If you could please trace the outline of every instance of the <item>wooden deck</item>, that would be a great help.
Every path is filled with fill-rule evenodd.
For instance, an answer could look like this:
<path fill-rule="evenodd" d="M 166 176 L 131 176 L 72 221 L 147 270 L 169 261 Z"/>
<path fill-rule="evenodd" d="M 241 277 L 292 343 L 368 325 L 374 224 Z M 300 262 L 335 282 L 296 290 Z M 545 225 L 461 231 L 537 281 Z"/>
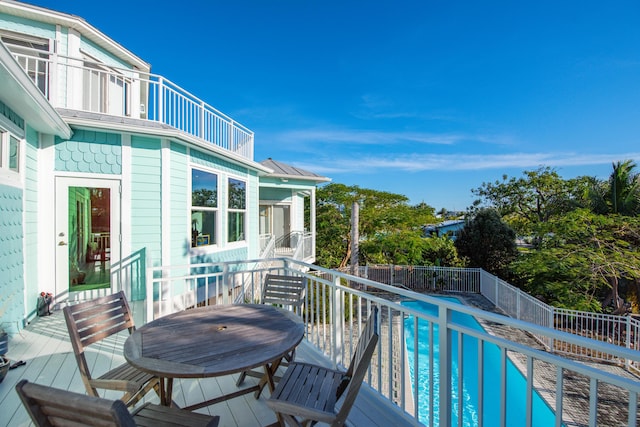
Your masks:
<path fill-rule="evenodd" d="M 81 393 L 85 392 L 78 370 L 63 316 L 61 311 L 55 311 L 51 316 L 37 319 L 10 340 L 7 357 L 13 362 L 24 360 L 26 364 L 10 371 L 0 386 L 0 426 L 32 426 L 31 422 L 15 391 L 15 384 L 22 379 L 37 383 Z M 266 406 L 265 399 L 270 395 L 267 388 L 257 400 L 250 394 L 210 406 L 196 411 L 221 416 L 220 426 L 242 427 L 247 426 L 267 426 L 277 421 L 274 413 Z M 419 425 L 413 419 L 406 417 L 387 401 L 380 398 L 365 383 L 361 390 L 349 418 L 349 424 L 355 427 L 374 426 L 402 426 Z M 183 406 L 237 390 L 236 381 L 238 374 L 222 377 L 197 380 L 188 379 L 175 381 L 173 398 L 178 405 Z M 107 340 L 87 354 L 88 361 L 99 372 L 106 371 L 110 366 L 125 362 L 121 350 L 127 335 L 123 334 Z M 328 365 L 328 360 L 304 340 L 296 352 L 296 360 L 307 361 Z M 147 398 L 157 403 L 159 399 L 152 391 Z M 105 397 L 117 398 L 119 394 L 109 391 Z M 245 383 L 258 382 L 255 378 L 247 377 Z"/>

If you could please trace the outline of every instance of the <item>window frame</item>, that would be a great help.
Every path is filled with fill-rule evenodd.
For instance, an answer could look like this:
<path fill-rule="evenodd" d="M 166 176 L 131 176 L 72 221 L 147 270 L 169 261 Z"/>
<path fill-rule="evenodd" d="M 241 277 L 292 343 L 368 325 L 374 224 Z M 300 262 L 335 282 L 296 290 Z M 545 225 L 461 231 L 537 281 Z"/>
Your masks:
<path fill-rule="evenodd" d="M 219 172 L 203 167 L 194 165 L 189 168 L 189 187 L 190 191 L 189 210 L 189 218 L 190 250 L 206 250 L 219 247 L 221 233 L 220 220 L 221 215 L 220 202 L 220 183 L 221 175 Z M 193 177 L 194 171 L 211 175 L 216 176 L 216 196 L 215 207 L 209 206 L 201 206 L 193 204 Z M 211 212 L 214 214 L 213 227 L 213 233 L 206 234 L 202 232 L 202 224 L 200 227 L 200 234 L 203 240 L 206 238 L 206 243 L 198 245 L 198 236 L 194 233 L 193 220 L 193 216 L 194 212 Z M 194 247 L 194 238 L 196 244 Z"/>
<path fill-rule="evenodd" d="M 0 182 L 5 182 L 14 185 L 21 182 L 24 168 L 24 138 L 11 131 L 7 126 L 3 126 L 2 120 L 0 120 Z M 11 145 L 14 140 L 16 149 L 15 168 L 11 168 Z"/>
<path fill-rule="evenodd" d="M 245 244 L 247 240 L 247 190 L 248 184 L 247 180 L 239 177 L 229 175 L 226 180 L 227 188 L 227 202 L 226 235 L 227 243 L 232 245 Z M 232 200 L 231 195 L 232 195 L 231 190 L 233 187 L 231 182 L 232 180 L 243 184 L 243 193 L 242 207 L 232 207 L 231 204 Z M 232 233 L 232 218 L 242 218 L 242 229 L 239 238 L 235 240 L 232 240 L 231 231 Z"/>

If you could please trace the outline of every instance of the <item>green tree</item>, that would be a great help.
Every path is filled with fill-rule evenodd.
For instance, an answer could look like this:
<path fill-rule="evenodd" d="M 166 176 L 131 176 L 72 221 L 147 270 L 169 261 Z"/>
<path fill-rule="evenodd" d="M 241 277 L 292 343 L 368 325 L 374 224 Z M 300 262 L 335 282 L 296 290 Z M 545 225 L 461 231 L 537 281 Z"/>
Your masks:
<path fill-rule="evenodd" d="M 360 246 L 361 258 L 368 264 L 424 265 L 432 265 L 458 267 L 462 266 L 462 262 L 459 260 L 456 249 L 452 240 L 446 237 L 425 238 L 420 231 L 407 230 L 383 235 L 379 235 L 374 238 L 362 242 Z"/>
<path fill-rule="evenodd" d="M 359 233 L 361 241 L 374 240 L 380 236 L 389 235 L 401 232 L 419 230 L 422 225 L 434 220 L 434 209 L 424 203 L 414 206 L 409 205 L 407 197 L 402 195 L 335 183 L 332 183 L 319 188 L 317 192 L 317 213 L 316 217 L 317 237 L 317 260 L 320 265 L 331 267 L 343 267 L 347 265 L 351 256 L 351 215 L 353 203 L 357 201 L 359 205 Z"/>
<path fill-rule="evenodd" d="M 459 256 L 467 259 L 470 267 L 478 267 L 503 278 L 507 278 L 508 266 L 517 257 L 517 248 L 515 242 L 516 235 L 513 229 L 503 222 L 496 210 L 485 208 L 476 212 L 473 218 L 466 223 L 455 242 Z"/>
<path fill-rule="evenodd" d="M 562 215 L 583 205 L 583 197 L 588 181 L 585 177 L 568 180 L 562 179 L 555 170 L 548 167 L 542 167 L 534 171 L 525 171 L 523 177 L 517 178 L 503 175 L 502 180 L 491 183 L 483 183 L 481 187 L 475 189 L 471 192 L 480 198 L 475 201 L 472 211 L 486 207 L 492 207 L 496 209 L 502 219 L 521 235 L 530 235 L 536 224 L 549 221 L 553 216 Z"/>
<path fill-rule="evenodd" d="M 597 214 L 618 214 L 628 216 L 638 215 L 640 212 L 640 175 L 635 172 L 636 164 L 631 160 L 627 160 L 613 164 L 613 170 L 608 180 L 604 182 L 599 181 L 594 178 L 590 182 L 588 197 L 592 211 Z"/>
<path fill-rule="evenodd" d="M 592 311 L 610 311 L 621 314 L 624 310 L 620 287 L 624 286 L 630 290 L 635 288 L 640 278 L 640 219 L 613 215 L 597 215 L 586 209 L 580 209 L 561 217 L 557 217 L 539 229 L 542 239 L 538 249 L 522 255 L 512 266 L 519 279 L 519 284 L 527 291 L 553 305 L 574 309 Z M 630 293 L 626 288 L 624 294 Z"/>

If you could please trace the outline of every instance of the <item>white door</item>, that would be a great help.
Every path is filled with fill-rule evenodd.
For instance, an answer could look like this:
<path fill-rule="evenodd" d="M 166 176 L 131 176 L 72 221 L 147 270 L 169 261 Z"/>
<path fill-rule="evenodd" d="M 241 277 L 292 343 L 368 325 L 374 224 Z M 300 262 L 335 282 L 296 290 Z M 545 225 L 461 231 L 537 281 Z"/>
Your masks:
<path fill-rule="evenodd" d="M 286 205 L 273 205 L 273 234 L 275 235 L 276 241 L 281 241 L 281 247 L 291 247 L 290 238 L 290 234 L 291 230 L 290 225 L 290 206 Z"/>
<path fill-rule="evenodd" d="M 91 298 L 101 295 L 111 293 L 112 281 L 111 266 L 120 260 L 120 197 L 119 193 L 120 181 L 116 180 L 81 178 L 57 177 L 55 198 L 56 250 L 56 295 L 63 295 L 68 292 L 70 300 Z"/>

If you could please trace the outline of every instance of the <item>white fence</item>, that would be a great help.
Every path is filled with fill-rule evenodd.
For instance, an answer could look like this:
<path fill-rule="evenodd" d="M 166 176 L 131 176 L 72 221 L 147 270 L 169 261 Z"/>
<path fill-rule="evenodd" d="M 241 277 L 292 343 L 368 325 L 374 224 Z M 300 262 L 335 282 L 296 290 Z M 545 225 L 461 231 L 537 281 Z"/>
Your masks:
<path fill-rule="evenodd" d="M 264 275 L 269 272 L 307 277 L 306 302 L 302 315 L 307 325 L 306 339 L 325 354 L 338 367 L 347 366 L 364 321 L 374 306 L 380 311 L 380 338 L 366 382 L 382 396 L 421 422 L 430 425 L 462 425 L 463 414 L 456 390 L 462 390 L 469 386 L 460 380 L 451 387 L 429 388 L 434 391 L 425 397 L 418 389 L 427 381 L 420 376 L 416 367 L 427 362 L 416 355 L 414 366 L 408 364 L 407 335 L 418 337 L 418 323 L 426 321 L 430 324 L 427 340 L 430 344 L 428 360 L 432 361 L 437 346 L 439 364 L 429 363 L 429 378 L 439 378 L 440 384 L 450 384 L 465 371 L 476 380 L 478 401 L 485 403 L 476 408 L 474 423 L 478 425 L 506 425 L 508 402 L 514 397 L 507 394 L 506 360 L 523 360 L 521 368 L 526 378 L 523 394 L 527 409 L 518 415 L 517 425 L 532 425 L 534 388 L 542 386 L 534 379 L 539 375 L 550 375 L 550 382 L 544 384 L 543 393 L 548 405 L 555 410 L 554 425 L 603 425 L 601 418 L 615 412 L 616 421 L 629 427 L 639 425 L 638 396 L 640 392 L 640 382 L 625 376 L 586 366 L 582 363 L 524 345 L 516 340 L 471 329 L 455 320 L 461 315 L 469 315 L 483 323 L 510 329 L 512 335 L 532 333 L 548 342 L 563 342 L 595 353 L 608 354 L 614 360 L 627 360 L 633 363 L 640 363 L 640 352 L 605 342 L 590 339 L 392 286 L 289 259 L 274 259 L 175 267 L 156 267 L 148 269 L 147 278 L 148 320 L 168 313 L 195 305 L 229 303 L 236 301 L 259 302 Z M 484 359 L 486 346 L 492 344 L 500 349 L 500 374 L 496 376 L 486 371 L 482 362 L 475 368 L 469 367 L 460 350 L 455 357 L 454 347 L 461 348 L 468 338 L 476 340 L 480 360 Z M 405 300 L 417 300 L 437 306 L 437 314 L 431 315 L 401 304 Z M 484 408 L 489 404 L 497 405 L 500 421 L 492 424 Z M 471 285 L 461 270 L 451 275 L 463 288 Z M 598 392 L 606 387 L 615 389 L 618 395 L 612 400 Z M 574 392 L 576 377 L 580 377 L 582 395 Z M 469 275 L 479 277 L 479 271 L 470 271 Z M 510 304 L 517 304 L 517 298 L 509 298 Z M 425 410 L 430 414 L 424 422 Z"/>
<path fill-rule="evenodd" d="M 510 317 L 545 327 L 553 328 L 566 332 L 640 351 L 640 320 L 631 316 L 620 316 L 571 310 L 559 309 L 542 302 L 501 279 L 480 269 L 468 269 L 421 266 L 372 265 L 359 267 L 359 275 L 372 280 L 421 292 L 428 291 L 439 291 L 473 293 L 479 293 Z M 602 361 L 626 365 L 628 369 L 640 374 L 640 365 L 631 361 L 614 359 L 611 355 L 592 352 L 557 339 L 553 340 L 546 336 L 533 335 L 550 351 L 586 358 L 597 362 Z"/>
<path fill-rule="evenodd" d="M 54 107 L 101 113 L 121 117 L 147 120 L 163 124 L 249 159 L 253 159 L 254 133 L 189 92 L 161 76 L 136 70 L 113 67 L 108 65 L 60 55 L 46 55 L 34 52 L 33 56 L 22 54 L 13 54 L 17 61 L 49 100 Z"/>

